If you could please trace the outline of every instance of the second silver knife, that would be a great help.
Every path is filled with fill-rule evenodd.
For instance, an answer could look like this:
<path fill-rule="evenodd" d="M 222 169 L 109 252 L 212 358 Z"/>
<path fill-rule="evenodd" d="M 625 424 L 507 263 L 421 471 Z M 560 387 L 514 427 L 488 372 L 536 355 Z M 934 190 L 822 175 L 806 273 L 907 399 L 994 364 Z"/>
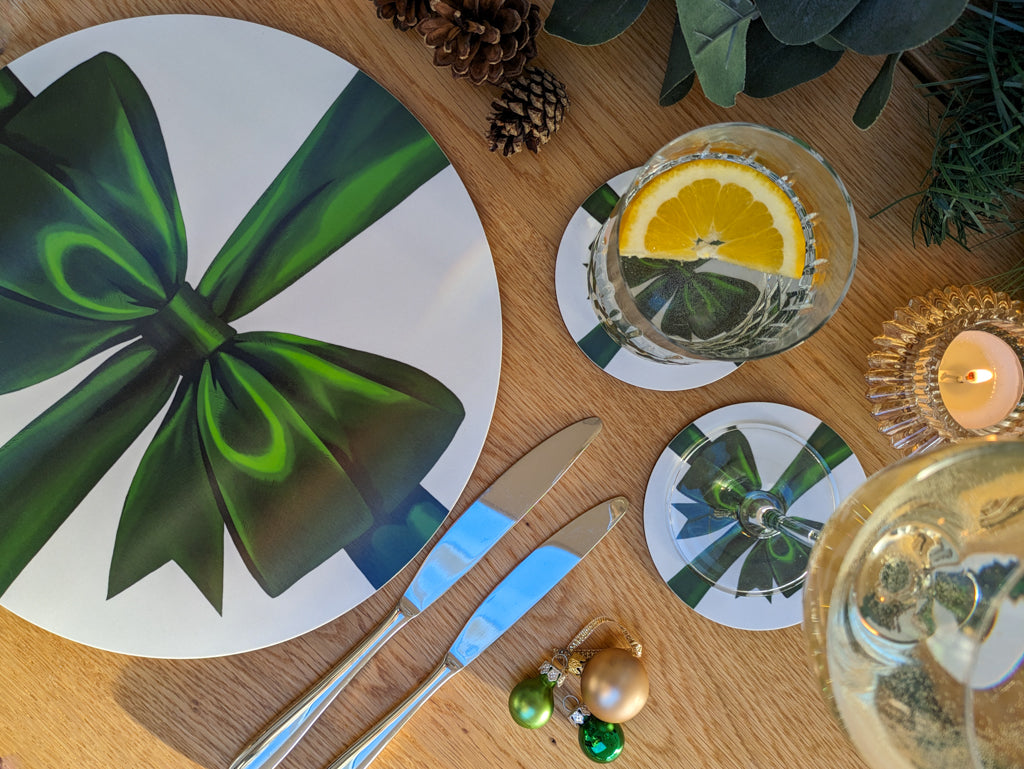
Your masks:
<path fill-rule="evenodd" d="M 304 695 L 280 715 L 247 745 L 230 765 L 230 769 L 269 769 L 280 763 L 347 684 L 386 641 L 438 598 L 460 578 L 549 491 L 603 428 L 600 419 L 591 417 L 573 424 L 554 434 L 530 451 L 507 470 L 459 516 L 430 551 L 398 604 L 388 616 Z"/>

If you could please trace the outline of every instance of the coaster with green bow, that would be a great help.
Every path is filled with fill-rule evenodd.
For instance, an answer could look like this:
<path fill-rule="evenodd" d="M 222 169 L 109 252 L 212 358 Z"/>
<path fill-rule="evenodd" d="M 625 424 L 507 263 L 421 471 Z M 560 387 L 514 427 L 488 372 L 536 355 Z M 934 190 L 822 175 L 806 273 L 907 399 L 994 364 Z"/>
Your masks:
<path fill-rule="evenodd" d="M 661 576 L 681 600 L 702 615 L 726 625 L 748 629 L 776 629 L 799 623 L 802 615 L 801 595 L 811 541 L 840 503 L 864 480 L 865 474 L 848 444 L 827 424 L 809 413 L 781 404 L 757 402 L 727 406 L 696 419 L 677 434 L 660 455 L 647 486 L 644 508 L 646 542 Z M 744 518 L 753 510 L 762 510 L 776 521 L 757 530 Z"/>

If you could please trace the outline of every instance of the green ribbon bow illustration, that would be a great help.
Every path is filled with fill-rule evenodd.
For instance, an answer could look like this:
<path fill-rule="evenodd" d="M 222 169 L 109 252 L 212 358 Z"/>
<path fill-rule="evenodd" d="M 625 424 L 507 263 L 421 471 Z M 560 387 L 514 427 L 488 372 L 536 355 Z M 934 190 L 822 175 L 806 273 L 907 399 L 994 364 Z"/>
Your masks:
<path fill-rule="evenodd" d="M 222 607 L 224 526 L 262 590 L 275 597 L 340 549 L 351 547 L 366 561 L 389 557 L 395 526 L 416 530 L 410 557 L 448 512 L 418 485 L 464 420 L 464 406 L 444 385 L 418 369 L 377 355 L 273 331 L 238 333 L 229 325 L 285 289 L 394 207 L 449 163 L 420 123 L 388 93 L 361 73 L 353 78 L 229 238 L 195 288 L 185 282 L 186 235 L 158 118 L 143 87 L 126 63 L 104 52 L 77 66 L 33 98 L 8 69 L 0 70 L 0 394 L 29 387 L 107 350 L 104 362 L 0 449 L 0 594 L 5 590 L 72 511 L 170 399 L 169 409 L 143 456 L 123 505 L 109 572 L 108 595 L 114 596 L 169 561 L 175 561 L 219 612 Z"/>
<path fill-rule="evenodd" d="M 691 608 L 700 601 L 714 583 L 740 558 L 744 558 L 738 579 L 738 595 L 770 590 L 775 586 L 791 585 L 779 592 L 788 598 L 802 588 L 802 582 L 794 582 L 804 573 L 810 548 L 783 532 L 761 540 L 746 533 L 737 520 L 735 513 L 747 493 L 762 490 L 762 482 L 749 441 L 740 430 L 731 430 L 712 440 L 707 440 L 697 427 L 691 426 L 673 441 L 673 449 L 701 444 L 687 459 L 689 466 L 676 488 L 688 501 L 672 504 L 687 519 L 677 535 L 681 540 L 720 534 L 707 548 L 668 581 L 670 586 Z M 808 490 L 825 478 L 825 469 L 806 452 L 800 452 L 768 491 L 788 508 Z M 805 442 L 821 457 L 826 468 L 833 469 L 853 453 L 836 432 L 822 422 Z M 804 523 L 820 529 L 821 523 L 794 517 Z M 772 593 L 764 593 L 765 598 L 770 602 Z"/>

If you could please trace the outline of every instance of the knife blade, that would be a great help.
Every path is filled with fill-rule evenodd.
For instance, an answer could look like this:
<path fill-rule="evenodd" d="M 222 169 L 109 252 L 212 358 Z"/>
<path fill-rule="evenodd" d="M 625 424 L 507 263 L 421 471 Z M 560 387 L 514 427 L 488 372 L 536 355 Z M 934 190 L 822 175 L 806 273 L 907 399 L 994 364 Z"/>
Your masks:
<path fill-rule="evenodd" d="M 412 716 L 440 687 L 467 666 L 549 592 L 612 529 L 629 507 L 624 497 L 617 497 L 600 504 L 579 516 L 557 532 L 531 553 L 502 580 L 477 608 L 435 670 L 405 700 L 367 732 L 331 765 L 328 769 L 365 769 Z"/>
<path fill-rule="evenodd" d="M 563 428 L 529 451 L 499 477 L 459 516 L 429 552 L 401 599 L 388 616 L 310 689 L 257 735 L 236 757 L 228 769 L 269 769 L 281 762 L 343 689 L 377 651 L 401 628 L 436 600 L 459 579 L 550 490 L 600 432 L 602 425 L 600 418 L 590 417 Z"/>

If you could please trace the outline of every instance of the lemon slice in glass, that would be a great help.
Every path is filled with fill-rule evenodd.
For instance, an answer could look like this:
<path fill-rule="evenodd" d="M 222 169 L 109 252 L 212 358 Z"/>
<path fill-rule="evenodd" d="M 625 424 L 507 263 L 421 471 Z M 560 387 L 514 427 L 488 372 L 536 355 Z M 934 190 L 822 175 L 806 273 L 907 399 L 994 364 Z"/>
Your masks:
<path fill-rule="evenodd" d="M 639 190 L 624 210 L 619 226 L 619 251 L 621 255 L 681 261 L 716 259 L 772 274 L 800 278 L 804 268 L 806 244 L 800 216 L 786 191 L 759 170 L 739 162 L 716 158 L 700 158 L 677 165 L 654 177 Z"/>

